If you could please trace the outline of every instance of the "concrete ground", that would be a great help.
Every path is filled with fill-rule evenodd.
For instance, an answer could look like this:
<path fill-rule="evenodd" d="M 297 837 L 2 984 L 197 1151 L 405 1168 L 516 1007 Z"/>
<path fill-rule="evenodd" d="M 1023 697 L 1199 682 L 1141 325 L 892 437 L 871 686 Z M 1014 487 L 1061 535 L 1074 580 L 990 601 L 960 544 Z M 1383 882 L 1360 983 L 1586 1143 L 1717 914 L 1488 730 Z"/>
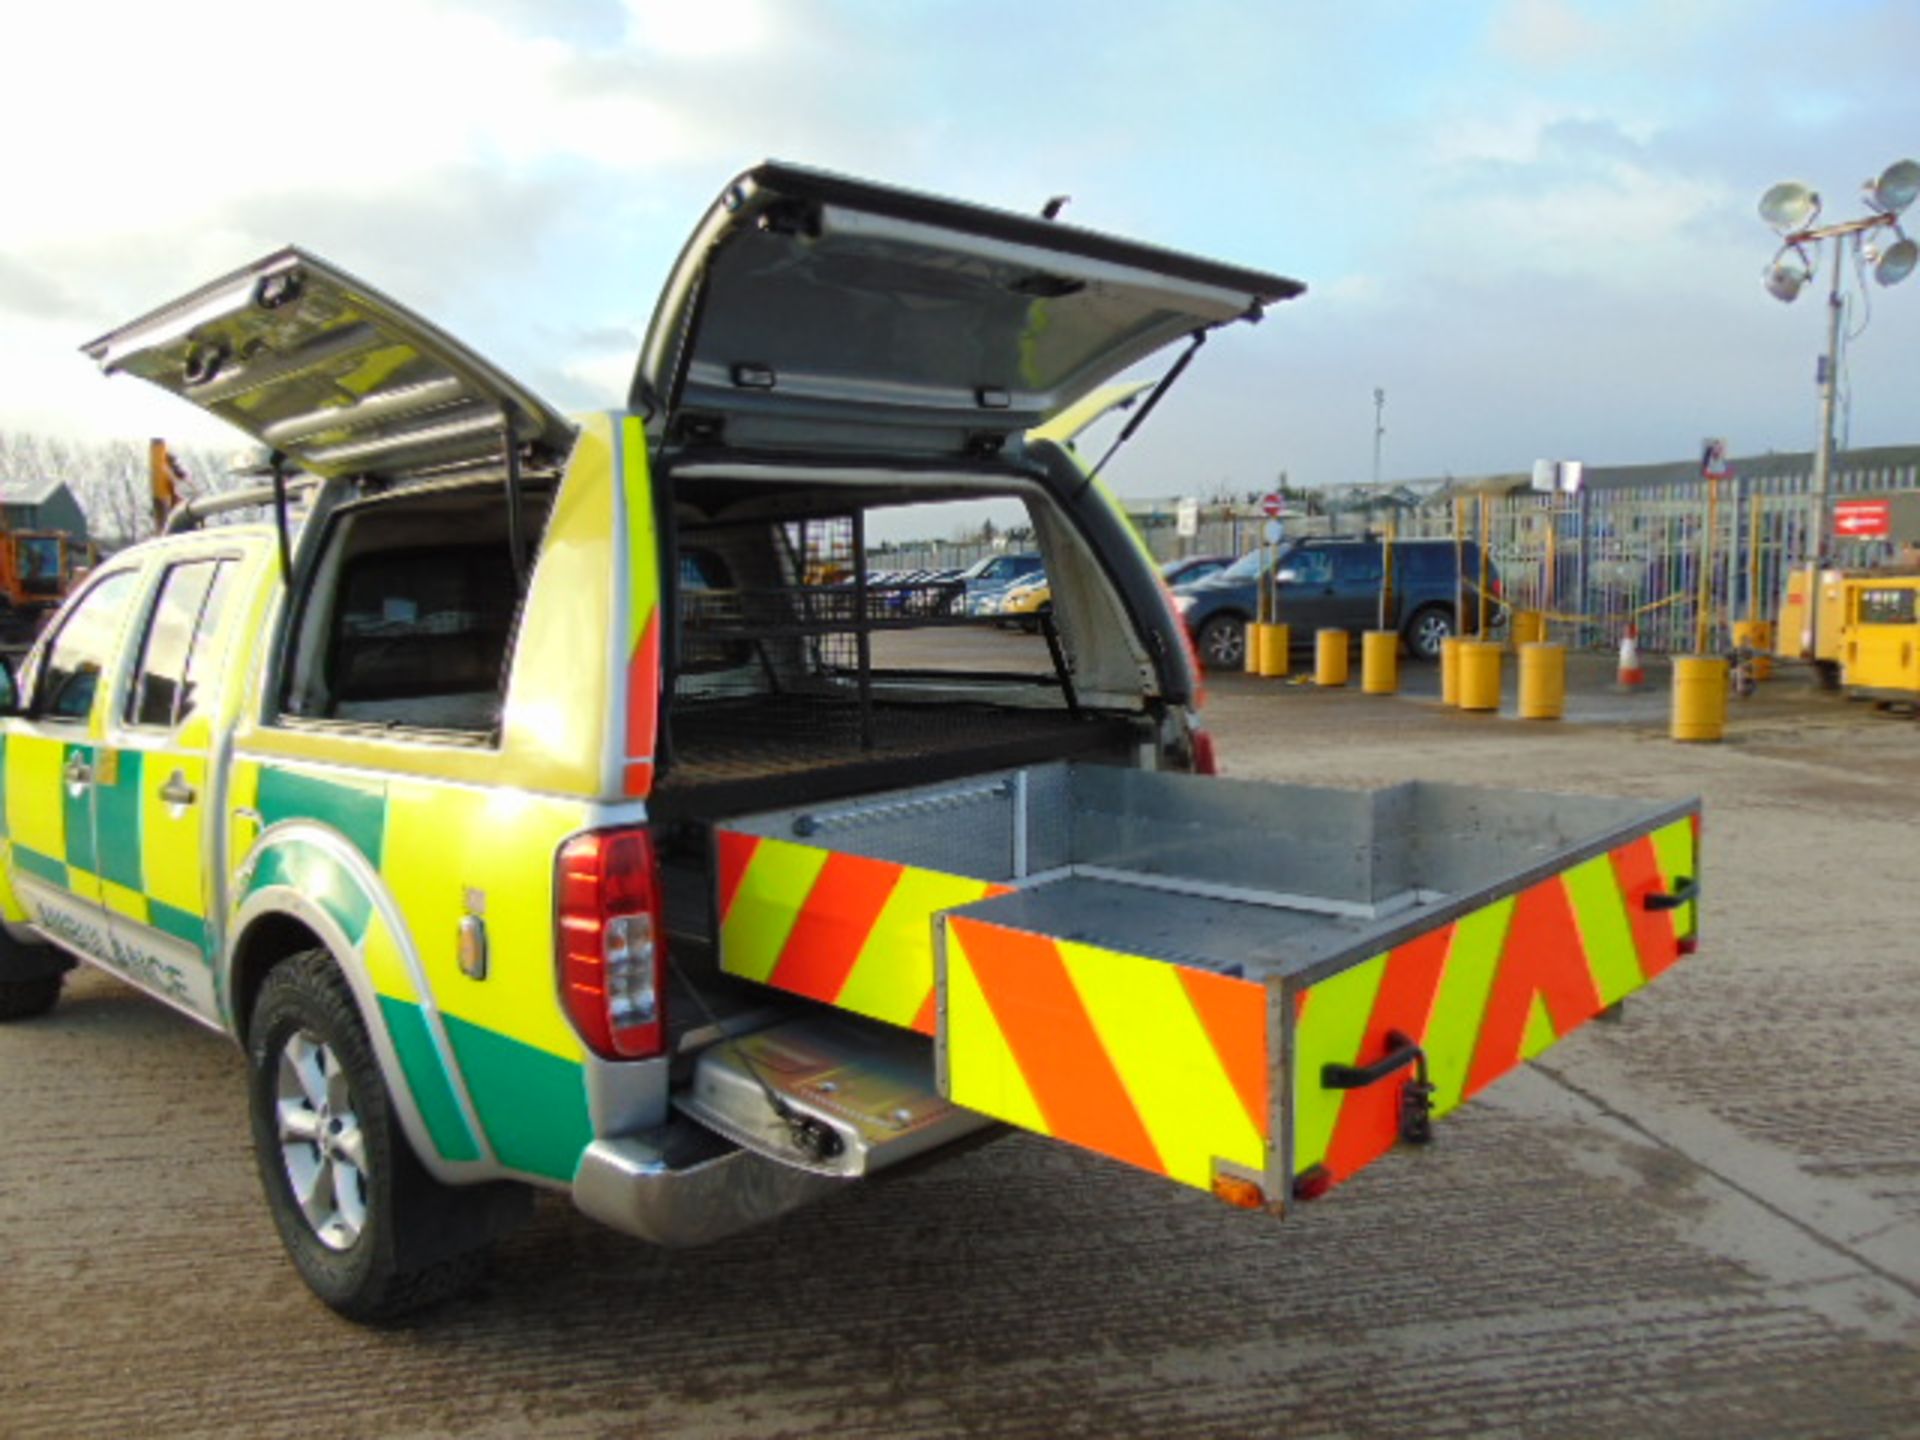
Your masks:
<path fill-rule="evenodd" d="M 1413 778 L 1707 800 L 1703 950 L 1630 1005 L 1624 1025 L 1588 1027 L 1442 1125 L 1428 1150 L 1396 1152 L 1324 1201 L 1275 1222 L 1038 1139 L 1016 1138 L 890 1185 L 866 1187 L 705 1253 L 666 1254 L 598 1229 L 554 1196 L 500 1251 L 484 1290 L 400 1330 L 356 1330 L 311 1301 L 285 1264 L 255 1189 L 237 1052 L 96 973 L 78 977 L 53 1018 L 0 1030 L 0 1436 L 147 1434 L 513 1436 L 1920 1436 L 1920 727 L 1784 680 L 1735 710 L 1725 744 L 1681 747 L 1664 738 L 1665 697 L 1614 695 L 1603 658 L 1579 663 L 1572 722 L 1534 723 L 1449 712 L 1417 693 L 1377 698 L 1230 676 L 1214 679 L 1209 717 L 1231 775 L 1359 785 Z"/>

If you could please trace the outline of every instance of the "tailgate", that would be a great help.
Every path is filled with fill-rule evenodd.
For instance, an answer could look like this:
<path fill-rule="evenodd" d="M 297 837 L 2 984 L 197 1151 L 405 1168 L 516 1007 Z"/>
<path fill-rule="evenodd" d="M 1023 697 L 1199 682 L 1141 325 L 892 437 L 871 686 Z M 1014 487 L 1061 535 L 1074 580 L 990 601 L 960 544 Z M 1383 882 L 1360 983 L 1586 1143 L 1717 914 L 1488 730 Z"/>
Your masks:
<path fill-rule="evenodd" d="M 1271 1207 L 1324 1191 L 1650 981 L 1693 947 L 1698 802 L 1666 804 L 1413 783 L 1366 792 L 1053 764 L 985 778 L 974 785 L 897 792 L 827 813 L 782 812 L 739 822 L 722 836 L 722 963 L 729 971 L 934 1034 L 940 1091 L 956 1104 L 1245 1203 Z"/>

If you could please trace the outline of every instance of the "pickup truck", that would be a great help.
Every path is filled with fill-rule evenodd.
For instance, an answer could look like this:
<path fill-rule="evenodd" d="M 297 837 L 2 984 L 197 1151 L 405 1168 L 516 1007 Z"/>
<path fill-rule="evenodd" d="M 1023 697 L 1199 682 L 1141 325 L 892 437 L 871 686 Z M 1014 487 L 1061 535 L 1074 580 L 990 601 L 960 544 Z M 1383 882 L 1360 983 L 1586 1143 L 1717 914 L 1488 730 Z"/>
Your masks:
<path fill-rule="evenodd" d="M 1112 373 L 1298 294 L 1297 283 L 1065 226 L 771 163 L 728 184 L 669 279 L 625 408 L 571 420 L 428 322 L 313 255 L 284 249 L 94 341 L 86 352 L 221 416 L 273 449 L 269 486 L 176 509 L 164 536 L 104 560 L 1 690 L 0 1019 L 50 1011 L 74 960 L 102 968 L 233 1039 L 245 1057 L 252 1136 L 267 1207 L 300 1277 L 343 1315 L 379 1320 L 455 1292 L 542 1186 L 616 1229 L 670 1246 L 711 1242 L 857 1180 L 1023 1128 L 1274 1216 L 1323 1193 L 1664 970 L 1694 945 L 1695 805 L 1486 792 L 1424 783 L 1357 792 L 1220 779 L 1179 620 L 1116 501 L 1075 455 L 1065 422 Z M 945 587 L 869 584 L 868 528 L 988 498 L 1024 506 L 1045 557 L 1054 603 L 1037 636 L 1008 635 L 955 611 Z"/>

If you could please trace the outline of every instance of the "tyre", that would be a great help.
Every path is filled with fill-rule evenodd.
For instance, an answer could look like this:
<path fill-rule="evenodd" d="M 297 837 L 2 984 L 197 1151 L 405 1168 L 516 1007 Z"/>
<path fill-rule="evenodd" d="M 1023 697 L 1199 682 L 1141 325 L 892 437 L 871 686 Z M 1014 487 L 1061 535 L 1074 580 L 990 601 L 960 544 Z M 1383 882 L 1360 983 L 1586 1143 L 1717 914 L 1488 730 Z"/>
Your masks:
<path fill-rule="evenodd" d="M 325 951 L 310 951 L 281 962 L 265 980 L 254 1008 L 248 1045 L 250 1113 L 256 1158 L 270 1213 L 298 1273 L 320 1299 L 347 1318 L 367 1322 L 388 1320 L 447 1298 L 466 1288 L 481 1272 L 484 1245 L 501 1227 L 513 1200 L 525 1201 L 522 1187 L 500 1184 L 457 1188 L 441 1184 L 428 1173 L 406 1140 L 346 980 Z"/>
<path fill-rule="evenodd" d="M 59 998 L 64 977 L 60 974 L 24 980 L 0 980 L 0 1023 L 37 1017 L 51 1010 Z"/>
<path fill-rule="evenodd" d="M 34 1018 L 50 1011 L 58 1001 L 66 973 L 75 963 L 53 947 L 24 944 L 0 932 L 0 1023 Z"/>
<path fill-rule="evenodd" d="M 1416 611 L 1407 623 L 1404 633 L 1408 651 L 1413 658 L 1425 662 L 1435 662 L 1440 659 L 1442 642 L 1455 636 L 1456 629 L 1451 608 L 1443 604 L 1430 604 Z"/>
<path fill-rule="evenodd" d="M 1213 616 L 1203 623 L 1196 638 L 1196 646 L 1205 667 L 1211 671 L 1230 671 L 1243 669 L 1246 655 L 1246 622 L 1237 615 L 1222 613 Z"/>

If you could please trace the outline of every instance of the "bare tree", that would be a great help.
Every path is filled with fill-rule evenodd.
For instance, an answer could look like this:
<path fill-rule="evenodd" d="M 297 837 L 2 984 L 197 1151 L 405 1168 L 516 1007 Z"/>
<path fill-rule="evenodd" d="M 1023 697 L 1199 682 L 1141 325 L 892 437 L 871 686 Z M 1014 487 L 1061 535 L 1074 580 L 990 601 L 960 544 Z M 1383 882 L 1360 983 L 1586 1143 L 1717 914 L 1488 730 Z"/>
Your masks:
<path fill-rule="evenodd" d="M 86 515 L 91 536 L 109 550 L 147 537 L 155 532 L 147 442 L 130 440 L 82 440 L 36 432 L 0 430 L 0 479 L 37 480 L 55 477 L 69 485 Z M 228 462 L 219 452 L 200 447 L 170 447 L 186 476 L 176 484 L 181 500 L 231 488 Z"/>

